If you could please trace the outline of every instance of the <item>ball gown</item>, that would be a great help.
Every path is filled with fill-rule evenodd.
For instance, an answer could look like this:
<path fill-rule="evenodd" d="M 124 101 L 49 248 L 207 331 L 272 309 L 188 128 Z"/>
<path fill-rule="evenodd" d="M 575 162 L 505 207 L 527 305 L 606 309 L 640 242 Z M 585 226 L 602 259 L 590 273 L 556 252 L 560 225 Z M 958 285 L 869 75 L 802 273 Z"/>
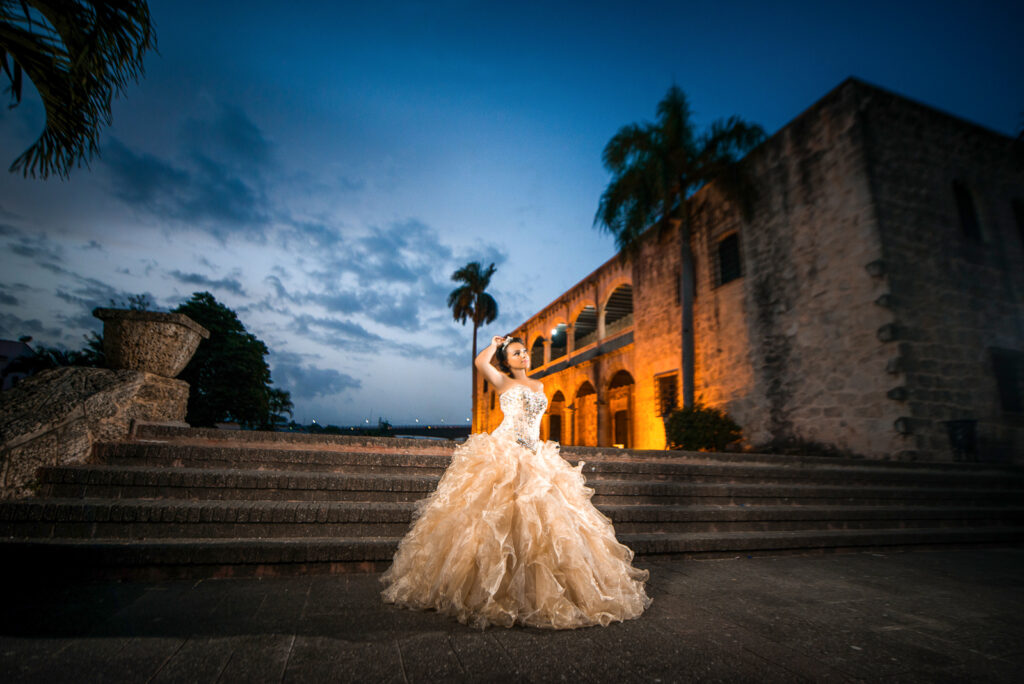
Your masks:
<path fill-rule="evenodd" d="M 613 523 L 592 504 L 593 489 L 586 486 L 581 462 L 574 467 L 560 456 L 558 442 L 539 440 L 540 423 L 548 402 L 544 394 L 517 384 L 499 397 L 504 421 L 491 433 L 472 434 L 456 449 L 433 494 L 415 503 L 412 525 L 398 547 L 391 566 L 381 575 L 383 601 L 412 609 L 433 609 L 474 627 L 526 625 L 540 628 L 565 629 L 599 625 L 636 618 L 653 602 L 644 591 L 650 572 L 633 567 L 633 551 L 616 540 Z"/>

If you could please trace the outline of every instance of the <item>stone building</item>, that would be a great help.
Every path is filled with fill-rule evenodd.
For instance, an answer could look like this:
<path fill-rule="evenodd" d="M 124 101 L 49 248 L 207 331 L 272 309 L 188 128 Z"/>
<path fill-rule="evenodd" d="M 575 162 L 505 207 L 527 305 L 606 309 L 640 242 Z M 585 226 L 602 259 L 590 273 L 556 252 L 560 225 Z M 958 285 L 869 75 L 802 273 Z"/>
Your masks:
<path fill-rule="evenodd" d="M 713 185 L 703 189 L 712 208 L 693 225 L 692 247 L 696 264 L 695 341 L 697 401 L 727 410 L 742 427 L 748 448 L 825 450 L 876 458 L 952 459 L 957 456 L 1024 461 L 1024 151 L 1017 141 L 854 79 L 848 79 L 772 136 L 742 160 L 759 196 L 750 221 L 717 195 Z M 526 340 L 534 361 L 531 376 L 543 379 L 551 406 L 543 424 L 544 436 L 567 444 L 659 449 L 666 445 L 661 415 L 679 400 L 681 347 L 678 232 L 648 233 L 635 257 L 615 256 L 513 331 Z M 502 418 L 493 389 L 480 380 L 474 430 L 492 430 Z"/>

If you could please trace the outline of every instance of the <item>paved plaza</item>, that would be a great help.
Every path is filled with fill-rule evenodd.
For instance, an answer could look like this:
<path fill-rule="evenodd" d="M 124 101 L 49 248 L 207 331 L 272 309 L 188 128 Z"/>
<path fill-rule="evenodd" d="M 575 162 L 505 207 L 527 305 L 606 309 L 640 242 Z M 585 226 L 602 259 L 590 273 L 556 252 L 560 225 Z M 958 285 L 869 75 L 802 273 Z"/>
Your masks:
<path fill-rule="evenodd" d="M 652 572 L 648 590 L 655 603 L 640 619 L 610 626 L 558 632 L 529 628 L 473 630 L 437 613 L 415 613 L 379 602 L 377 574 L 322 575 L 277 578 L 174 581 L 109 581 L 35 582 L 17 589 L 9 585 L 0 642 L 0 682 L 179 682 L 650 681 L 787 681 L 1019 682 L 1024 674 L 1024 548 L 952 550 L 637 562 Z"/>

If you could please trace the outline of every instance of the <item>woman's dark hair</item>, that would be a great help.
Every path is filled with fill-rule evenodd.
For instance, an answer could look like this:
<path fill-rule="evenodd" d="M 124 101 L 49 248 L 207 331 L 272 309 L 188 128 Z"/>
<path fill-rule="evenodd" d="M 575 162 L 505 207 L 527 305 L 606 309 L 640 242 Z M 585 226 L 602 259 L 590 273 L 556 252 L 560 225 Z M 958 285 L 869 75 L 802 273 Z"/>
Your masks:
<path fill-rule="evenodd" d="M 525 348 L 525 343 L 520 337 L 512 337 L 507 344 L 499 345 L 497 350 L 495 356 L 499 369 L 511 377 L 514 377 L 508 362 L 507 349 L 511 344 L 516 343 L 522 344 Z"/>

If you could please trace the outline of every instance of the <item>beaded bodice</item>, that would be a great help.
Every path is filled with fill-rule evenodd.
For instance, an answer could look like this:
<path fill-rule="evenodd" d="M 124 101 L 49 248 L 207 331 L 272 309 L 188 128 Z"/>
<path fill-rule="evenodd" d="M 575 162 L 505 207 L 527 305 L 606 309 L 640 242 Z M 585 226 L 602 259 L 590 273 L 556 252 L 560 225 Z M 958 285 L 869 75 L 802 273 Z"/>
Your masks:
<path fill-rule="evenodd" d="M 501 394 L 499 399 L 504 418 L 494 434 L 507 434 L 524 446 L 530 449 L 535 449 L 540 432 L 540 423 L 548 404 L 547 399 L 543 391 L 535 392 L 523 385 L 518 384 L 511 389 Z"/>

